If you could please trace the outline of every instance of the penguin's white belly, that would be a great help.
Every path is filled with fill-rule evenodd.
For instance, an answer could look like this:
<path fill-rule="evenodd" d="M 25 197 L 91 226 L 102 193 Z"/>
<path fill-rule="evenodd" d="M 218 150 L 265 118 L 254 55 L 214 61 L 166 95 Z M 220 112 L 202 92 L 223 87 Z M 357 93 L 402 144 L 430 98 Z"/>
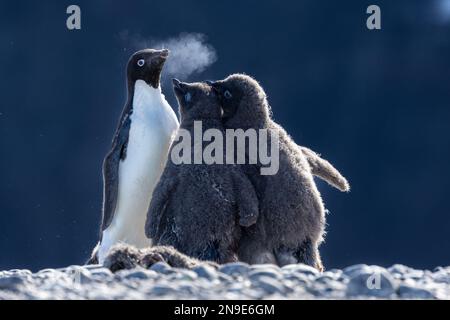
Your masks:
<path fill-rule="evenodd" d="M 140 247 L 148 246 L 150 244 L 144 233 L 145 220 L 154 187 L 158 179 L 165 161 L 164 152 L 167 152 L 164 146 L 164 141 L 158 141 L 162 134 L 150 129 L 141 123 L 137 123 L 131 126 L 126 159 L 119 164 L 119 180 L 118 199 L 112 225 L 111 232 L 116 238 L 114 242 L 121 241 Z"/>
<path fill-rule="evenodd" d="M 168 154 L 168 150 L 178 126 L 178 122 L 175 115 L 159 91 L 156 96 L 151 90 L 156 90 L 145 85 L 136 83 L 135 93 L 126 156 L 119 164 L 119 174 L 118 197 L 113 219 L 109 227 L 103 231 L 103 235 L 99 250 L 99 262 L 102 263 L 111 246 L 119 242 L 131 244 L 139 248 L 150 246 L 152 242 L 145 236 L 145 225 L 147 213 L 153 191 L 165 166 Z"/>

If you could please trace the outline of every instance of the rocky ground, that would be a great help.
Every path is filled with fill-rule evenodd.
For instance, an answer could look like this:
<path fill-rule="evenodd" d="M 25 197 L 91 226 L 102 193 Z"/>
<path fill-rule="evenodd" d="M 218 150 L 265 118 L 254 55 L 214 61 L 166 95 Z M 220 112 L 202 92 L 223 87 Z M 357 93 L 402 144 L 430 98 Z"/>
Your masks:
<path fill-rule="evenodd" d="M 167 264 L 159 262 L 147 270 L 140 268 L 120 271 L 114 274 L 109 270 L 98 265 L 84 266 L 72 266 L 61 269 L 45 269 L 33 274 L 28 270 L 0 271 L 0 299 L 318 299 L 363 299 L 368 298 L 391 299 L 450 299 L 450 267 L 443 268 L 439 267 L 432 271 L 414 269 L 401 265 L 395 265 L 386 269 L 378 266 L 356 265 L 341 270 L 335 269 L 320 273 L 314 269 L 304 265 L 291 265 L 281 268 L 270 265 L 259 265 L 251 266 L 241 263 L 225 264 L 217 270 L 209 266 L 201 265 L 191 270 L 170 268 Z"/>

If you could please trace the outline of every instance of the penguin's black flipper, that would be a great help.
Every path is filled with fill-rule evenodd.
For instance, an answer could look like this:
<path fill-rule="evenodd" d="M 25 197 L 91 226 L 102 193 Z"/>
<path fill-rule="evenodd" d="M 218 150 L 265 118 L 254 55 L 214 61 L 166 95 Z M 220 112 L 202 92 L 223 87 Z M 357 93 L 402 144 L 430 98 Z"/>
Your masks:
<path fill-rule="evenodd" d="M 102 225 L 101 230 L 104 231 L 111 223 L 116 205 L 118 193 L 118 174 L 120 158 L 114 152 L 110 152 L 105 158 L 103 164 L 104 195 L 103 206 L 103 214 Z"/>
<path fill-rule="evenodd" d="M 123 124 L 122 128 L 117 130 L 112 143 L 112 147 L 110 151 L 106 156 L 103 163 L 103 180 L 104 184 L 103 205 L 103 213 L 101 231 L 104 231 L 109 226 L 112 221 L 117 202 L 119 181 L 119 167 L 120 161 L 126 158 L 126 152 L 128 141 L 128 137 L 130 125 L 130 121 L 129 116 L 125 116 L 123 120 Z"/>
<path fill-rule="evenodd" d="M 92 254 L 90 258 L 85 262 L 85 265 L 99 264 L 98 257 L 96 255 Z"/>

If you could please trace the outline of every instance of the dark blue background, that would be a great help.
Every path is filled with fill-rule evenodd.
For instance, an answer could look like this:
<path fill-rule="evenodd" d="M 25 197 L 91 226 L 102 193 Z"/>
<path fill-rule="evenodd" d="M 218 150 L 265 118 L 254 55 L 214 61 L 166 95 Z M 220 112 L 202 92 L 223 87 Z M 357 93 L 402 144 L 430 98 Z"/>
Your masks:
<path fill-rule="evenodd" d="M 347 176 L 353 186 L 351 194 L 341 194 L 320 181 L 319 186 L 330 213 L 328 217 L 328 234 L 322 250 L 325 265 L 330 268 L 362 262 L 386 265 L 401 263 L 427 268 L 450 264 L 450 214 L 449 210 L 450 170 L 450 6 L 449 0 L 399 1 L 284 1 L 7 1 L 1 0 L 0 9 L 0 269 L 22 267 L 35 269 L 82 263 L 96 242 L 102 198 L 101 165 L 125 100 L 124 65 L 135 48 L 120 37 L 124 31 L 144 38 L 177 36 L 181 32 L 197 32 L 207 34 L 208 42 L 217 49 L 218 61 L 204 72 L 185 80 L 217 79 L 234 72 L 245 72 L 256 77 L 267 91 L 276 121 L 283 125 L 298 143 L 320 152 Z M 366 7 L 377 3 L 382 9 L 382 31 L 368 31 L 365 25 Z M 82 31 L 66 30 L 66 7 L 71 4 L 79 4 L 82 11 Z M 171 88 L 166 85 L 162 88 L 172 106 L 176 106 Z"/>

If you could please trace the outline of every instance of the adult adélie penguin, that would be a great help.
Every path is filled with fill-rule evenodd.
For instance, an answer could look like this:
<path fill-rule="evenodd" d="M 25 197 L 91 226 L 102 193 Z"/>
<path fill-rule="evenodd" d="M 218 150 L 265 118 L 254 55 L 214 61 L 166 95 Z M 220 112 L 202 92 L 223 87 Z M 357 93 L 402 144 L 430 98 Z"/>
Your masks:
<path fill-rule="evenodd" d="M 134 53 L 128 61 L 126 73 L 127 77 L 128 96 L 113 139 L 111 148 L 103 161 L 103 206 L 100 239 L 91 256 L 88 263 L 102 263 L 110 248 L 117 243 L 126 243 L 141 248 L 150 246 L 151 242 L 145 235 L 145 226 L 147 211 L 150 203 L 153 190 L 158 181 L 166 162 L 169 148 L 179 126 L 178 119 L 162 93 L 160 83 L 161 72 L 169 53 L 167 49 L 160 50 L 146 49 Z"/>

